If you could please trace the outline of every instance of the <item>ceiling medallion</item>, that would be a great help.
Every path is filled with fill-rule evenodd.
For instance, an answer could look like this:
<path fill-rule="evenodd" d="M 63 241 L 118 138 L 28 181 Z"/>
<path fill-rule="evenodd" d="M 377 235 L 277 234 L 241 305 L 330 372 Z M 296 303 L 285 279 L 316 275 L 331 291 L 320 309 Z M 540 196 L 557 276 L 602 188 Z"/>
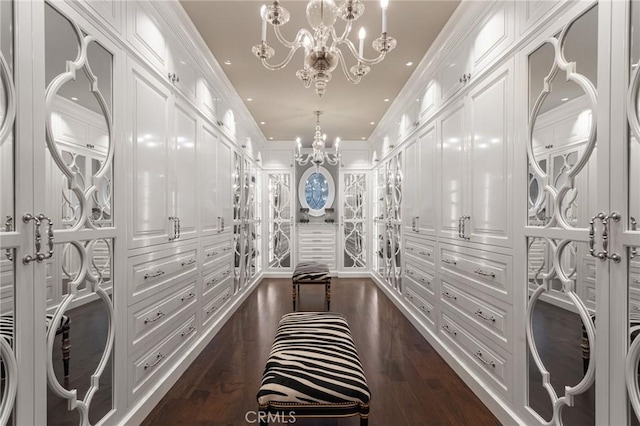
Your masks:
<path fill-rule="evenodd" d="M 285 40 L 279 28 L 290 20 L 290 13 L 280 5 L 280 1 L 273 1 L 270 6 L 263 5 L 260 12 L 262 20 L 262 42 L 252 48 L 252 52 L 259 58 L 267 69 L 278 70 L 286 67 L 299 47 L 304 49 L 303 68 L 297 71 L 296 75 L 308 89 L 313 82 L 318 96 L 323 95 L 336 67 L 340 64 L 348 81 L 353 84 L 358 84 L 365 75 L 369 73 L 370 67 L 382 61 L 388 53 L 396 47 L 398 41 L 387 35 L 387 18 L 386 14 L 389 0 L 381 0 L 382 16 L 382 29 L 380 37 L 373 41 L 372 46 L 380 54 L 377 58 L 367 59 L 363 56 L 365 33 L 364 27 L 359 30 L 359 49 L 348 39 L 355 21 L 363 14 L 365 8 L 362 0 L 345 0 L 338 6 L 334 0 L 310 0 L 307 5 L 306 17 L 313 31 L 301 27 L 293 41 Z M 266 62 L 275 55 L 275 50 L 267 44 L 267 23 L 272 24 L 277 40 L 290 51 L 281 63 L 273 65 Z M 358 63 L 348 69 L 340 46 L 346 46 Z M 334 26 L 338 16 L 346 22 L 344 32 L 338 37 Z"/>

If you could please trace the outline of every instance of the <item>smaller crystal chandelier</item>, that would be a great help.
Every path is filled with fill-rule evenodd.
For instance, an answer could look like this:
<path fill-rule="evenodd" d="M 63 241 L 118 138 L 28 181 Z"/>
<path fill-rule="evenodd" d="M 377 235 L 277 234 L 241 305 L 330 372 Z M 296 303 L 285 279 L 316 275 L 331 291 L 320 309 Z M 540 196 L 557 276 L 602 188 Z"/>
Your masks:
<path fill-rule="evenodd" d="M 301 154 L 301 142 L 300 138 L 296 138 L 297 146 L 295 157 L 296 162 L 300 165 L 303 166 L 310 162 L 317 167 L 321 166 L 325 161 L 333 166 L 339 164 L 341 157 L 339 150 L 339 146 L 340 138 L 336 138 L 334 144 L 335 154 L 325 152 L 325 143 L 326 135 L 322 135 L 320 124 L 320 116 L 323 111 L 314 111 L 314 115 L 316 115 L 316 123 L 314 139 L 312 146 L 313 150 L 311 153 L 304 155 Z"/>
<path fill-rule="evenodd" d="M 354 43 L 348 38 L 354 23 L 363 13 L 365 7 L 362 0 L 345 0 L 338 6 L 335 0 L 309 0 L 306 10 L 306 17 L 313 31 L 301 27 L 293 41 L 285 40 L 279 28 L 290 20 L 290 13 L 276 0 L 269 6 L 263 5 L 260 13 L 262 20 L 262 38 L 261 43 L 253 47 L 252 51 L 268 70 L 278 70 L 286 67 L 299 47 L 304 49 L 303 68 L 297 71 L 296 75 L 304 84 L 307 89 L 314 82 L 317 95 L 322 97 L 335 69 L 340 63 L 349 83 L 358 84 L 365 75 L 369 73 L 370 67 L 382 61 L 388 53 L 396 47 L 397 41 L 387 34 L 387 23 L 386 12 L 389 0 L 381 0 L 382 14 L 382 28 L 380 37 L 373 41 L 373 47 L 380 55 L 372 60 L 363 57 L 364 41 L 366 34 L 363 27 L 359 32 L 359 50 L 355 48 Z M 289 51 L 286 57 L 280 64 L 272 65 L 266 62 L 276 53 L 267 43 L 267 23 L 272 24 L 277 40 Z M 348 70 L 343 53 L 340 49 L 341 45 L 345 45 L 358 62 Z M 344 32 L 339 37 L 334 26 L 338 16 L 346 22 Z"/>

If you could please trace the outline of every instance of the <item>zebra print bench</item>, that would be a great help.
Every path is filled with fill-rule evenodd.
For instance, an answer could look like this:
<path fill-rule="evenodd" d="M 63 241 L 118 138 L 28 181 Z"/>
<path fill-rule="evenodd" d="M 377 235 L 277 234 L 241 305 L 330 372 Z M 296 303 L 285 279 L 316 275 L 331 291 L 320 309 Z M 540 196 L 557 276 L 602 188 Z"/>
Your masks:
<path fill-rule="evenodd" d="M 268 418 L 337 417 L 360 416 L 362 426 L 368 425 L 370 393 L 366 380 L 347 322 L 342 315 L 328 312 L 297 312 L 284 315 L 280 322 L 257 396 L 260 412 L 261 425 L 268 425 Z"/>
<path fill-rule="evenodd" d="M 296 311 L 296 301 L 299 296 L 300 284 L 324 284 L 327 303 L 327 310 L 330 310 L 331 284 L 331 278 L 328 265 L 320 262 L 308 261 L 310 262 L 301 262 L 297 264 L 292 277 L 293 293 L 293 310 Z"/>

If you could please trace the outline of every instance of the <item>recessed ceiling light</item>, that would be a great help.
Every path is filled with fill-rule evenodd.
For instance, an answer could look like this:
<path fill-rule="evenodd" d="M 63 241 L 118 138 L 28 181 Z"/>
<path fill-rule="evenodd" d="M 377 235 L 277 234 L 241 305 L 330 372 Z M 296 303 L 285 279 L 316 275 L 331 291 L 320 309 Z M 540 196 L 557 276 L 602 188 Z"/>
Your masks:
<path fill-rule="evenodd" d="M 270 141 L 271 140 L 275 139 L 273 137 L 269 137 Z"/>
<path fill-rule="evenodd" d="M 186 65 L 186 62 L 181 60 L 180 63 L 180 64 L 185 65 Z"/>
<path fill-rule="evenodd" d="M 413 64 L 413 62 L 409 61 L 404 64 L 408 67 L 412 66 Z"/>
<path fill-rule="evenodd" d="M 250 98 L 245 99 L 250 102 L 253 101 L 253 100 L 254 99 Z"/>
<path fill-rule="evenodd" d="M 260 122 L 261 125 L 265 125 L 267 123 L 263 121 Z"/>
<path fill-rule="evenodd" d="M 373 125 L 376 123 L 373 121 L 371 121 L 370 124 Z"/>
<path fill-rule="evenodd" d="M 366 140 L 366 137 L 362 137 L 362 140 Z"/>
<path fill-rule="evenodd" d="M 568 98 L 566 97 L 564 98 L 562 98 L 561 101 L 564 101 L 562 102 L 567 101 L 568 101 Z"/>
<path fill-rule="evenodd" d="M 231 65 L 231 61 L 229 60 L 225 60 L 224 63 L 226 65 Z"/>
<path fill-rule="evenodd" d="M 384 101 L 385 102 L 389 102 L 390 99 L 389 98 L 385 98 Z"/>
<path fill-rule="evenodd" d="M 76 101 L 78 101 L 78 98 L 76 97 L 71 97 L 71 100 Z"/>

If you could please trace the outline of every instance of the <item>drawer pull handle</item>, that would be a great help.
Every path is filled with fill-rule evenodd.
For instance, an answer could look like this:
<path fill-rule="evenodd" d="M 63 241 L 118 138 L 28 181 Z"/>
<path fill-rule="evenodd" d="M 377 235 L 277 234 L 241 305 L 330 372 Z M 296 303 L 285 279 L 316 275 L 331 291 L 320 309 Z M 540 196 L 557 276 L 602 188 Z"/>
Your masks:
<path fill-rule="evenodd" d="M 414 271 L 410 270 L 407 270 L 407 273 L 410 275 L 414 275 Z"/>
<path fill-rule="evenodd" d="M 144 275 L 144 279 L 146 280 L 152 278 L 158 277 L 165 274 L 165 272 L 161 270 L 159 270 L 154 273 L 148 273 Z"/>
<path fill-rule="evenodd" d="M 184 331 L 181 333 L 181 337 L 184 337 L 190 334 L 196 330 L 196 328 L 192 326 L 191 326 L 187 329 L 189 330 Z"/>
<path fill-rule="evenodd" d="M 181 300 L 182 301 L 188 300 L 194 298 L 195 296 L 196 295 L 192 292 L 191 292 L 187 295 L 182 297 Z"/>
<path fill-rule="evenodd" d="M 407 251 L 408 250 L 413 252 L 414 250 L 414 248 L 412 247 L 407 247 Z"/>
<path fill-rule="evenodd" d="M 223 276 L 229 276 L 227 275 L 231 274 L 231 270 L 226 270 L 223 274 Z"/>
<path fill-rule="evenodd" d="M 226 247 L 222 249 L 224 250 L 222 251 L 228 251 L 233 249 L 230 247 Z"/>
<path fill-rule="evenodd" d="M 151 319 L 147 317 L 146 319 L 145 317 L 144 324 L 154 322 L 165 316 L 165 315 L 162 311 L 158 311 L 155 317 Z"/>
<path fill-rule="evenodd" d="M 428 309 L 423 305 L 421 305 L 420 308 L 422 310 L 428 314 L 432 313 L 430 312 L 432 311 Z"/>
<path fill-rule="evenodd" d="M 190 259 L 186 261 L 183 261 L 181 264 L 182 268 L 183 267 L 196 263 L 196 260 L 194 259 Z"/>
<path fill-rule="evenodd" d="M 482 276 L 494 278 L 496 277 L 496 274 L 493 272 L 486 272 L 481 269 L 477 269 L 473 272 L 475 273 Z"/>
<path fill-rule="evenodd" d="M 450 334 L 454 336 L 457 336 L 457 331 L 452 328 L 447 324 L 446 324 L 442 326 L 443 330 Z"/>
<path fill-rule="evenodd" d="M 222 300 L 225 301 L 229 299 L 230 297 L 229 293 L 228 295 L 227 293 L 223 298 Z"/>
<path fill-rule="evenodd" d="M 636 311 L 640 311 L 640 307 L 639 307 L 636 305 L 632 305 L 632 310 Z"/>
<path fill-rule="evenodd" d="M 429 256 L 430 258 L 431 254 L 431 253 L 424 251 L 420 251 L 419 254 L 425 256 Z"/>
<path fill-rule="evenodd" d="M 209 315 L 217 310 L 217 306 L 213 306 L 207 310 L 206 313 L 208 315 Z"/>
<path fill-rule="evenodd" d="M 424 278 L 420 278 L 420 282 L 424 283 L 428 285 L 429 285 L 432 283 Z"/>
<path fill-rule="evenodd" d="M 444 258 L 443 260 L 442 258 L 442 262 L 447 264 L 456 265 L 457 265 L 457 261 L 455 260 L 448 259 Z"/>
<path fill-rule="evenodd" d="M 494 316 L 490 316 L 490 317 L 483 314 L 482 310 L 478 309 L 474 314 L 484 320 L 488 321 L 495 322 L 496 320 Z"/>
<path fill-rule="evenodd" d="M 213 284 L 217 282 L 218 281 L 217 278 L 214 278 L 210 280 L 205 283 L 208 286 Z"/>
<path fill-rule="evenodd" d="M 207 254 L 207 257 L 210 257 L 215 256 L 219 254 L 217 251 L 213 251 L 215 252 L 211 252 Z"/>
<path fill-rule="evenodd" d="M 448 298 L 453 300 L 457 300 L 457 296 L 454 294 L 450 293 L 447 291 L 443 292 L 442 291 L 442 295 Z"/>
<path fill-rule="evenodd" d="M 633 283 L 635 283 L 640 284 L 640 279 L 633 279 Z"/>
<path fill-rule="evenodd" d="M 151 364 L 147 363 L 145 364 L 144 369 L 146 370 L 150 368 L 152 368 L 159 364 L 164 357 L 164 355 L 163 354 L 159 352 L 156 357 L 156 360 L 152 363 Z"/>
<path fill-rule="evenodd" d="M 496 367 L 496 365 L 494 361 L 488 361 L 483 358 L 482 353 L 481 351 L 478 351 L 474 354 L 477 359 L 478 359 L 484 364 L 490 366 L 494 368 Z"/>

